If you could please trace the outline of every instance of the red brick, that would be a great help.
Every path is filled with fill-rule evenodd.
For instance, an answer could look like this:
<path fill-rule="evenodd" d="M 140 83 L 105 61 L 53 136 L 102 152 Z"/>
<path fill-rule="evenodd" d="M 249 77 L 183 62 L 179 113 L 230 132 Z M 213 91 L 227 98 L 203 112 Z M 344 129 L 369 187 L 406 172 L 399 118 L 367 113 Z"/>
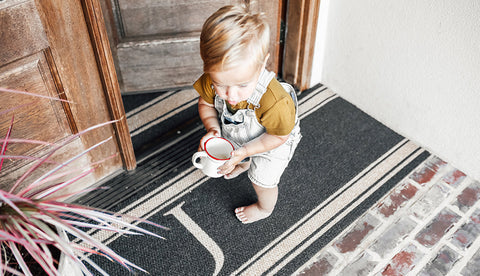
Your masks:
<path fill-rule="evenodd" d="M 480 235 L 480 223 L 479 219 L 480 217 L 480 213 L 477 209 L 474 214 L 470 217 L 471 220 L 461 226 L 455 233 L 452 237 L 452 243 L 458 247 L 463 249 L 467 249 Z"/>
<path fill-rule="evenodd" d="M 354 251 L 357 247 L 362 241 L 379 223 L 378 219 L 377 219 L 372 216 L 367 215 L 355 225 L 351 231 L 347 233 L 336 242 L 333 245 L 339 252 L 344 253 Z"/>
<path fill-rule="evenodd" d="M 420 260 L 423 254 L 421 253 L 415 245 L 411 244 L 406 248 L 400 252 L 395 255 L 390 262 L 385 268 L 382 273 L 382 275 L 387 276 L 397 276 L 405 275 L 413 269 L 418 261 Z"/>
<path fill-rule="evenodd" d="M 433 158 L 427 161 L 424 166 L 419 169 L 413 173 L 409 178 L 413 180 L 420 184 L 424 184 L 428 182 L 438 173 L 439 169 L 445 165 L 447 163 L 437 157 L 433 157 Z"/>
<path fill-rule="evenodd" d="M 465 179 L 466 175 L 462 172 L 458 170 L 454 169 L 456 170 L 453 170 L 443 177 L 443 180 L 448 184 L 456 187 L 457 186 Z"/>
<path fill-rule="evenodd" d="M 300 273 L 299 275 L 304 276 L 326 275 L 331 272 L 331 271 L 334 267 L 335 263 L 339 259 L 334 256 L 327 252 L 327 253 L 322 254 L 316 262 L 312 265 Z"/>
<path fill-rule="evenodd" d="M 395 249 L 397 245 L 407 237 L 410 232 L 414 229 L 417 224 L 407 216 L 403 216 L 397 221 L 391 224 L 376 240 L 370 248 L 374 252 L 375 252 L 383 258 L 393 250 Z"/>
<path fill-rule="evenodd" d="M 447 209 L 443 209 L 420 233 L 418 233 L 415 239 L 421 244 L 427 247 L 431 247 L 437 243 L 448 231 L 452 227 L 454 223 L 458 221 L 460 217 L 452 211 Z"/>
<path fill-rule="evenodd" d="M 364 252 L 354 260 L 350 262 L 349 263 L 338 275 L 369 275 L 369 274 L 375 267 L 378 263 L 379 262 L 375 261 L 373 257 L 366 252 Z"/>
<path fill-rule="evenodd" d="M 441 250 L 438 252 L 436 257 L 423 268 L 421 275 L 447 275 L 455 264 L 461 257 L 458 253 L 454 250 L 447 246 L 443 246 Z"/>
<path fill-rule="evenodd" d="M 477 224 L 477 227 L 480 227 L 480 209 L 478 209 L 470 216 L 472 217 L 470 217 L 473 223 L 475 223 L 476 226 Z"/>
<path fill-rule="evenodd" d="M 445 184 L 441 183 L 436 183 L 438 184 L 432 186 L 422 197 L 422 198 L 414 203 L 409 210 L 418 218 L 422 220 L 427 216 L 429 216 L 435 208 L 445 201 L 449 194 L 450 190 Z"/>
<path fill-rule="evenodd" d="M 454 204 L 460 207 L 458 208 L 464 212 L 468 210 L 471 207 L 480 199 L 480 183 L 478 182 L 473 182 L 473 183 L 463 190 L 461 194 L 457 196 L 457 202 Z"/>
<path fill-rule="evenodd" d="M 363 227 L 360 229 L 354 229 L 349 233 L 342 239 L 334 245 L 341 253 L 345 253 L 347 252 L 354 251 L 358 245 L 365 237 L 374 227 L 365 222 L 364 221 Z"/>
<path fill-rule="evenodd" d="M 461 274 L 462 275 L 480 275 L 480 250 L 478 250 L 468 262 L 466 266 L 462 269 Z"/>
<path fill-rule="evenodd" d="M 395 213 L 398 208 L 406 201 L 410 199 L 415 195 L 418 190 L 416 187 L 409 183 L 401 186 L 393 191 L 388 198 L 379 204 L 378 208 L 380 213 L 387 217 L 388 217 Z"/>

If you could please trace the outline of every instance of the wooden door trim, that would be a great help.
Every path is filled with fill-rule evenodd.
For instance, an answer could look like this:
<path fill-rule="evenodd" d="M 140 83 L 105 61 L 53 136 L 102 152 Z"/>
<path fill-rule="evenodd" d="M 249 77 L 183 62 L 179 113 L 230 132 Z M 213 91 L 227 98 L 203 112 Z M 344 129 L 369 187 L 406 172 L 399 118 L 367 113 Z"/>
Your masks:
<path fill-rule="evenodd" d="M 66 115 L 66 118 L 71 131 L 74 134 L 78 133 L 78 128 L 71 109 L 70 104 L 66 101 L 68 101 L 65 94 L 65 90 L 55 63 L 52 52 L 50 46 L 43 51 L 47 63 L 48 63 L 53 81 L 56 88 L 57 94 L 60 99 L 65 100 L 62 103 L 63 108 Z"/>
<path fill-rule="evenodd" d="M 319 14 L 320 0 L 302 0 L 300 1 L 288 1 L 287 14 L 287 21 L 285 45 L 285 53 L 283 67 L 283 77 L 287 82 L 291 83 L 302 91 L 309 88 L 311 76 L 312 65 L 318 18 Z"/>
<path fill-rule="evenodd" d="M 101 6 L 98 0 L 81 0 L 87 26 L 90 34 L 100 76 L 106 98 L 108 103 L 109 111 L 113 119 L 118 121 L 114 125 L 115 133 L 120 153 L 124 166 L 128 170 L 132 170 L 136 168 L 136 159 L 130 134 L 127 123 L 126 116 L 113 58 L 111 51 Z"/>

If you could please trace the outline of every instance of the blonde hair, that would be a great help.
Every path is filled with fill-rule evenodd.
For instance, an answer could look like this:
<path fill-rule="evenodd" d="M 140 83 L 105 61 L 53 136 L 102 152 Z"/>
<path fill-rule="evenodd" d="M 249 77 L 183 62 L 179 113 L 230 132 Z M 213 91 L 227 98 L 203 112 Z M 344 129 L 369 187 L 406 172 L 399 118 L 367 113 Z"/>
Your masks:
<path fill-rule="evenodd" d="M 204 24 L 202 30 L 200 38 L 200 52 L 204 65 L 204 71 L 206 72 L 231 69 L 243 62 L 253 62 L 259 66 L 263 65 L 268 54 L 269 38 L 269 27 L 264 19 L 262 14 L 251 14 L 248 5 L 240 6 L 226 6 L 221 8 L 209 17 Z"/>

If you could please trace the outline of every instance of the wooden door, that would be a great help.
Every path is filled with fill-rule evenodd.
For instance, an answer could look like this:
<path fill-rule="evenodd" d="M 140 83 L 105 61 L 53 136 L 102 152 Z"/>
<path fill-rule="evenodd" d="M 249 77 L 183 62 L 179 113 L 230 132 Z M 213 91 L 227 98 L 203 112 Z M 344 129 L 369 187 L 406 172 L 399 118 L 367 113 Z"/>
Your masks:
<path fill-rule="evenodd" d="M 222 6 L 242 2 L 238 0 L 215 0 L 201 1 L 181 0 L 175 1 L 141 0 L 136 1 L 126 0 L 101 0 L 116 66 L 118 76 L 122 93 L 128 93 L 156 91 L 172 88 L 190 86 L 202 73 L 202 63 L 199 52 L 199 36 L 204 20 Z M 271 30 L 271 38 L 270 57 L 268 65 L 269 70 L 278 72 L 280 54 L 279 43 L 282 0 L 258 0 L 253 2 L 252 6 L 255 11 L 264 12 L 267 16 Z"/>
<path fill-rule="evenodd" d="M 109 101 L 104 87 L 105 83 L 97 65 L 98 59 L 98 45 L 93 45 L 83 10 L 92 5 L 93 1 L 59 0 L 5 0 L 0 2 L 0 87 L 31 92 L 40 95 L 68 100 L 68 103 L 23 95 L 0 92 L 0 110 L 4 111 L 14 106 L 23 107 L 0 117 L 0 135 L 4 137 L 13 113 L 15 117 L 12 138 L 23 138 L 54 142 L 60 141 L 66 137 L 94 125 L 114 119 L 111 111 L 116 108 Z M 78 166 L 89 167 L 92 163 L 112 155 L 119 155 L 103 163 L 82 185 L 73 189 L 82 188 L 122 168 L 122 152 L 119 146 L 118 124 L 126 124 L 120 121 L 115 125 L 109 125 L 80 137 L 62 151 L 57 162 L 78 153 L 106 138 L 113 136 L 113 140 L 78 161 Z M 12 182 L 25 168 L 27 161 L 6 161 L 1 173 L 0 188 L 5 189 L 11 186 Z M 40 156 L 45 150 L 45 145 L 33 145 L 11 144 L 8 148 L 9 154 Z M 120 102 L 117 106 L 124 107 Z"/>

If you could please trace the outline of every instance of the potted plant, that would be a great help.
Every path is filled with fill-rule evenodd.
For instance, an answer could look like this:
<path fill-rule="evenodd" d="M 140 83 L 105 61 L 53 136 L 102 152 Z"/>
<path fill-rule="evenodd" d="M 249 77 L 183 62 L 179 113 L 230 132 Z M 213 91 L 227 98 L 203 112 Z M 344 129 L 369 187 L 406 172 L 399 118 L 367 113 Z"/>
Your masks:
<path fill-rule="evenodd" d="M 58 143 L 52 143 L 22 139 L 15 139 L 10 136 L 14 123 L 13 116 L 9 128 L 3 139 L 0 136 L 0 171 L 5 160 L 12 159 L 23 159 L 34 160 L 26 171 L 13 183 L 8 191 L 0 190 L 0 269 L 4 274 L 7 272 L 13 275 L 35 275 L 31 268 L 26 264 L 26 256 L 33 259 L 47 275 L 59 275 L 60 271 L 53 249 L 60 250 L 63 260 L 76 266 L 81 275 L 92 275 L 86 264 L 102 274 L 108 275 L 88 257 L 92 254 L 98 254 L 120 263 L 129 270 L 135 268 L 144 271 L 143 269 L 123 258 L 107 246 L 96 240 L 89 234 L 89 230 L 96 229 L 104 231 L 113 231 L 123 234 L 146 234 L 161 238 L 160 236 L 135 225 L 139 222 L 145 222 L 157 227 L 161 226 L 146 220 L 112 212 L 64 202 L 70 196 L 91 190 L 87 189 L 73 194 L 64 194 L 60 193 L 67 187 L 91 173 L 102 161 L 96 163 L 91 167 L 83 169 L 73 168 L 68 168 L 72 162 L 111 139 L 104 140 L 86 150 L 59 164 L 52 162 L 52 156 L 68 144 L 83 134 L 113 122 L 108 122 L 91 127 L 67 138 Z M 48 149 L 43 156 L 39 157 L 16 155 L 10 155 L 7 150 L 10 143 L 44 144 Z M 36 94 L 8 89 L 0 88 L 0 93 L 21 93 L 36 96 Z M 52 167 L 31 180 L 31 175 L 47 165 Z M 0 116 L 4 116 L 16 108 L 0 112 Z M 72 275 L 70 269 L 67 275 Z"/>

